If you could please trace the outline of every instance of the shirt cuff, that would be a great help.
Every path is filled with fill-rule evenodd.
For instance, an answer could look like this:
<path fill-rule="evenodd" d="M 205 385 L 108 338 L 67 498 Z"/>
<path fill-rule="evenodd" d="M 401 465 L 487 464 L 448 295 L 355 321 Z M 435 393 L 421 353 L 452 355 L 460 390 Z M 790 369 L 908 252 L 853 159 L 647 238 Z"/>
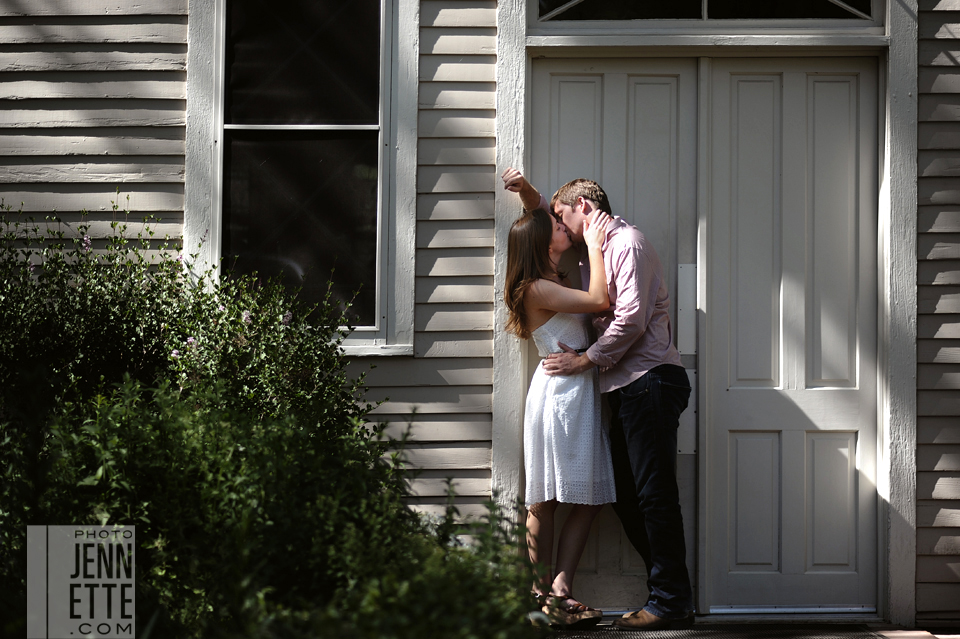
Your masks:
<path fill-rule="evenodd" d="M 543 194 L 544 193 L 540 193 L 540 200 L 538 204 L 537 208 L 540 208 L 549 213 L 552 213 L 549 208 L 549 203 Z"/>
<path fill-rule="evenodd" d="M 588 359 L 601 368 L 611 368 L 616 362 L 607 355 L 603 354 L 597 343 L 594 343 L 586 352 Z"/>

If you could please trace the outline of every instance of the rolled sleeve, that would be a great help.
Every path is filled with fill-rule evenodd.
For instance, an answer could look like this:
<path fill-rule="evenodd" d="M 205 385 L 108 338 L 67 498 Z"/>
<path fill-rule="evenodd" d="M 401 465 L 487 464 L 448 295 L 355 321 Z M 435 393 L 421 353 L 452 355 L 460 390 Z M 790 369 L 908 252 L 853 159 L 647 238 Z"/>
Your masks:
<path fill-rule="evenodd" d="M 544 193 L 540 193 L 540 199 L 536 208 L 541 209 L 549 213 L 553 213 L 549 208 L 549 203 L 543 194 Z M 535 210 L 534 208 L 530 210 Z"/>

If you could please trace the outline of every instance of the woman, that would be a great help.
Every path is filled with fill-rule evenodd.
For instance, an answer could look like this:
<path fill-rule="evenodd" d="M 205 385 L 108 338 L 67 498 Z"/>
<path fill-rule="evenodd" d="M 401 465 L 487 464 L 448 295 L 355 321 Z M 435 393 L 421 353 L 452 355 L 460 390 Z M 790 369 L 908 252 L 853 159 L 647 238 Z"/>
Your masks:
<path fill-rule="evenodd" d="M 593 521 L 603 504 L 616 501 L 608 435 L 601 421 L 600 398 L 596 368 L 575 376 L 548 376 L 539 366 L 528 390 L 524 422 L 524 442 L 528 543 L 530 559 L 544 569 L 542 581 L 533 587 L 538 599 L 553 605 L 544 608 L 558 622 L 565 625 L 585 625 L 598 622 L 603 613 L 579 602 L 572 595 L 574 574 Z M 588 291 L 572 289 L 558 268 L 561 256 L 572 245 L 564 225 L 542 209 L 525 212 L 512 226 L 508 238 L 508 262 L 504 296 L 509 313 L 506 329 L 524 340 L 533 337 L 541 357 L 562 350 L 561 343 L 576 350 L 588 346 L 589 313 L 605 310 L 609 304 L 601 248 L 610 216 L 598 210 L 584 225 L 583 234 L 590 260 L 590 279 Z M 555 512 L 559 502 L 574 504 L 559 536 L 555 573 L 551 573 Z"/>

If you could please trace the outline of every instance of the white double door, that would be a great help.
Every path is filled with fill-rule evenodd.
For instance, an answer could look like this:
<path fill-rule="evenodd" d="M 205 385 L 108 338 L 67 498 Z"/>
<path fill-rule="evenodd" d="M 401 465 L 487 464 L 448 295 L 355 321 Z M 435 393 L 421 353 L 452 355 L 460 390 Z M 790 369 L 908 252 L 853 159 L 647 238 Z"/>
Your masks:
<path fill-rule="evenodd" d="M 672 296 L 676 301 L 679 265 L 698 265 L 697 345 L 687 347 L 686 367 L 696 370 L 696 410 L 697 446 L 677 456 L 690 568 L 700 613 L 869 612 L 876 607 L 877 575 L 876 421 L 877 115 L 876 60 L 862 58 L 708 59 L 535 59 L 530 119 L 531 181 L 548 194 L 574 177 L 592 177 L 604 186 L 615 212 L 640 228 L 658 251 Z M 608 507 L 598 520 L 577 576 L 576 591 L 586 602 L 608 609 L 634 608 L 645 601 L 644 568 Z M 679 317 L 674 303 L 671 320 L 675 333 Z"/>

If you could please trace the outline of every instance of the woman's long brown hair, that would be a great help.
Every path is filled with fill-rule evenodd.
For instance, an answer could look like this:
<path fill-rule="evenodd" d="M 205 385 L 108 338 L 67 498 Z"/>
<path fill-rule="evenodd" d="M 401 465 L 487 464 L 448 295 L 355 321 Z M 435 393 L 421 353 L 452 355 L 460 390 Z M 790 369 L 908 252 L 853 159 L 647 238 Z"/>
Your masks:
<path fill-rule="evenodd" d="M 509 313 L 505 329 L 523 339 L 528 339 L 531 334 L 527 322 L 527 317 L 523 302 L 526 289 L 538 279 L 548 279 L 554 276 L 555 272 L 549 258 L 549 248 L 553 233 L 555 222 L 554 218 L 542 209 L 527 211 L 512 224 L 508 238 L 508 250 L 504 297 Z"/>

